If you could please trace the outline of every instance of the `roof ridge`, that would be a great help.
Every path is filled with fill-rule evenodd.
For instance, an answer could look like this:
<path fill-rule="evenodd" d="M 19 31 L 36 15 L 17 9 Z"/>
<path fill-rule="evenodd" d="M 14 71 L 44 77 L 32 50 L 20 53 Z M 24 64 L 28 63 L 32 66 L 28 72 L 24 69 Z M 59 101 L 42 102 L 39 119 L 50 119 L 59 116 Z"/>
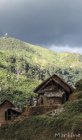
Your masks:
<path fill-rule="evenodd" d="M 37 87 L 35 88 L 34 92 L 36 93 L 39 88 L 45 84 L 48 80 L 52 79 L 54 80 L 56 77 L 59 79 L 60 79 L 60 81 L 66 85 L 70 90 L 70 92 L 73 92 L 73 87 L 69 85 L 69 84 L 64 81 L 64 79 L 63 79 L 57 75 L 56 74 L 52 75 L 52 76 L 48 78 L 44 81 Z M 55 82 L 56 82 L 60 85 L 61 85 L 56 79 Z M 65 87 L 63 86 L 62 86 L 63 88 Z M 53 79 L 53 78 L 54 78 L 54 79 Z"/>

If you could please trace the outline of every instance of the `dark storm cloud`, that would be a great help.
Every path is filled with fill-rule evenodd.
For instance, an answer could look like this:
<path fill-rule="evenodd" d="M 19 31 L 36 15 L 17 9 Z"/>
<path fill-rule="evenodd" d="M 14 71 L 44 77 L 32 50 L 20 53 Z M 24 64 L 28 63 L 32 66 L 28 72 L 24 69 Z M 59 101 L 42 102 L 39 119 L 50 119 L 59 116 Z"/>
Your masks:
<path fill-rule="evenodd" d="M 82 44 L 82 0 L 0 0 L 0 30 L 1 34 L 7 32 L 11 35 L 35 44 L 45 45 L 47 46 L 55 44 L 61 46 L 59 45 L 65 46 L 63 45 L 76 46 L 81 46 Z"/>

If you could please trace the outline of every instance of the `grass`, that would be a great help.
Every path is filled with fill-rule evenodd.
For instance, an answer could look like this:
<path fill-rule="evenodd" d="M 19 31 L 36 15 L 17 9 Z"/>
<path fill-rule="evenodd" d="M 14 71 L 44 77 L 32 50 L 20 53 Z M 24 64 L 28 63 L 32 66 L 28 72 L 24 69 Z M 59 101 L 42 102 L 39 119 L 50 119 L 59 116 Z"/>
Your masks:
<path fill-rule="evenodd" d="M 18 140 L 23 140 L 21 139 L 28 140 L 37 140 L 35 139 L 40 140 L 54 140 L 55 138 L 55 134 L 58 133 L 64 133 L 62 134 L 69 133 L 82 134 L 82 123 L 80 119 L 81 119 L 78 115 L 78 117 L 69 118 L 69 120 L 64 117 L 65 118 L 60 117 L 56 118 L 43 117 L 37 116 L 39 117 L 35 116 L 37 117 L 31 117 L 24 120 L 15 124 L 7 126 L 4 126 L 4 127 L 0 129 L 0 139 L 9 140 L 14 138 L 14 139 L 16 138 Z M 5 131 L 5 135 L 4 133 Z"/>
<path fill-rule="evenodd" d="M 55 134 L 68 134 L 69 132 L 70 136 L 72 134 L 78 135 L 78 134 L 82 135 L 82 99 L 78 100 L 72 101 L 69 101 L 65 104 L 63 106 L 64 109 L 63 110 L 61 113 L 55 116 L 51 116 L 51 117 L 44 115 L 34 116 L 26 117 L 23 121 L 21 117 L 21 121 L 14 123 L 16 124 L 12 124 L 5 126 L 1 127 L 0 130 L 0 139 L 8 140 L 12 139 L 11 140 L 15 139 L 20 140 L 24 139 L 25 140 L 66 140 L 63 138 L 55 137 Z M 74 140 L 76 138 L 72 139 Z"/>
<path fill-rule="evenodd" d="M 74 86 L 75 82 L 79 80 L 82 75 L 82 55 L 77 54 L 65 53 L 58 53 L 54 52 L 42 47 L 33 45 L 19 40 L 11 37 L 0 37 L 0 90 L 1 88 L 0 95 L 0 102 L 1 102 L 6 98 L 12 101 L 13 100 L 16 104 L 20 104 L 20 100 L 21 100 L 21 104 L 23 104 L 26 102 L 26 98 L 29 98 L 29 96 L 34 95 L 33 92 L 34 89 L 37 85 L 50 76 L 56 73 L 58 75 L 63 78 L 70 84 Z M 20 93 L 22 93 L 21 95 L 20 97 Z"/>

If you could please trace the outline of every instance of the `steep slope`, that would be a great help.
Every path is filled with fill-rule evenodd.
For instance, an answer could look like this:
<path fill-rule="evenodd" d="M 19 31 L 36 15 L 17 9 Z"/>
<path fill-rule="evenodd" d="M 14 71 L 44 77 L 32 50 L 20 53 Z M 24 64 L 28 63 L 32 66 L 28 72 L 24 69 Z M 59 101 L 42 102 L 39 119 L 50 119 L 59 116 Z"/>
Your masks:
<path fill-rule="evenodd" d="M 78 94 L 73 93 L 76 97 L 74 100 L 66 102 L 65 104 L 60 107 L 57 111 L 55 110 L 54 109 L 52 114 L 48 113 L 47 114 L 30 116 L 29 117 L 25 116 L 22 115 L 18 120 L 10 124 L 0 127 L 0 139 L 8 140 L 12 139 L 23 140 L 21 139 L 28 140 L 64 140 L 68 139 L 69 140 L 73 140 L 77 139 L 78 140 L 82 140 L 82 84 L 82 80 L 81 80 L 76 83 L 76 93 Z M 79 96 L 80 94 L 81 96 Z"/>
<path fill-rule="evenodd" d="M 65 79 L 68 83 L 74 85 L 75 82 L 81 78 L 82 74 L 82 55 L 78 54 L 66 53 L 57 53 L 42 47 L 33 45 L 30 44 L 11 37 L 1 37 L 0 40 L 0 102 L 7 98 L 8 99 L 15 102 L 18 106 L 23 105 L 27 100 L 27 98 L 32 96 L 33 95 L 33 90 L 41 81 L 45 79 L 51 75 L 55 73 L 59 75 Z"/>
<path fill-rule="evenodd" d="M 82 99 L 79 99 L 81 100 L 66 103 L 63 107 L 64 108 L 63 111 L 56 115 L 50 117 L 48 116 L 33 116 L 21 119 L 22 120 L 15 123 L 5 126 L 1 127 L 0 130 L 0 139 L 9 140 L 15 139 L 20 140 L 54 140 L 64 140 L 68 139 L 69 140 L 73 140 L 77 139 L 78 140 L 82 140 Z"/>

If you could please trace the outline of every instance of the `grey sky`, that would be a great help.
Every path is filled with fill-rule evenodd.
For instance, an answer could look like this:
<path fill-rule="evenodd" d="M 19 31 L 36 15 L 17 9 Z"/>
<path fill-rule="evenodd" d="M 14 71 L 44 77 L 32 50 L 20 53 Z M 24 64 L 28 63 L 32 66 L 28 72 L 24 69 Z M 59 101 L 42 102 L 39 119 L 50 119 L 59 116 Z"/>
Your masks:
<path fill-rule="evenodd" d="M 13 36 L 31 43 L 36 44 L 42 45 L 50 48 L 52 46 L 63 46 L 63 47 L 67 45 L 70 47 L 74 47 L 81 48 L 82 44 L 82 0 L 0 0 L 0 34 L 3 34 L 7 32 L 9 34 Z"/>

